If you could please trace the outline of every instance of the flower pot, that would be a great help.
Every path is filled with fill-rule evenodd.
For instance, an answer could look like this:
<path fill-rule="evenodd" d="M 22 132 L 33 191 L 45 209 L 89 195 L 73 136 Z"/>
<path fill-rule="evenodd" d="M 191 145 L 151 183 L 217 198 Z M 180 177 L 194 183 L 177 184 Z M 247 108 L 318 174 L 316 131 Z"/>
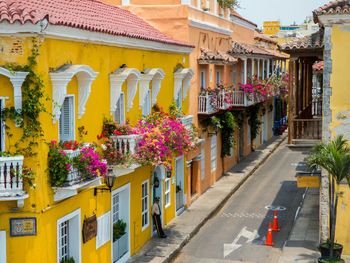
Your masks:
<path fill-rule="evenodd" d="M 342 259 L 338 258 L 332 258 L 332 259 L 324 257 L 322 257 L 318 259 L 318 263 L 344 263 L 346 262 Z"/>
<path fill-rule="evenodd" d="M 321 258 L 325 258 L 329 257 L 330 253 L 330 244 L 326 242 L 325 243 L 321 243 L 318 248 L 321 254 Z M 343 246 L 341 244 L 335 243 L 334 244 L 334 258 L 340 259 L 342 254 Z"/>

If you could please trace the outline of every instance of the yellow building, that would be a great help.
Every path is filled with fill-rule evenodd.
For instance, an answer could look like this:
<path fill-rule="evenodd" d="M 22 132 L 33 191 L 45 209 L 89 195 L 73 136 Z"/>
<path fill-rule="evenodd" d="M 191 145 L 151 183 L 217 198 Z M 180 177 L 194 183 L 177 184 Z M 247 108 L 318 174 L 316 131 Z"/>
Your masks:
<path fill-rule="evenodd" d="M 173 174 L 169 179 L 163 166 L 154 168 L 134 165 L 123 170 L 115 171 L 119 174 L 110 193 L 100 178 L 79 180 L 74 172 L 69 174 L 68 185 L 53 187 L 48 175 L 48 142 L 77 140 L 82 143 L 98 142 L 96 136 L 101 133 L 104 118 L 112 118 L 121 123 L 128 121 L 134 125 L 142 116 L 150 113 L 152 105 L 157 104 L 166 110 L 174 100 L 187 114 L 189 85 L 193 72 L 188 68 L 191 46 L 169 38 L 130 12 L 95 1 L 82 0 L 46 2 L 31 1 L 0 1 L 2 11 L 0 17 L 0 106 L 4 109 L 2 117 L 6 124 L 1 127 L 0 188 L 0 262 L 64 262 L 71 257 L 76 262 L 122 262 L 139 250 L 152 235 L 154 231 L 150 208 L 155 196 L 161 197 L 163 224 L 170 222 L 183 208 L 186 201 L 185 158 L 180 156 L 173 160 Z M 116 136 L 115 143 L 134 151 L 135 135 Z M 113 226 L 119 218 L 126 223 L 125 235 L 113 242 Z M 34 188 L 29 187 L 28 178 L 31 174 L 29 168 L 35 172 Z M 20 119 L 12 120 L 21 109 L 24 117 L 24 127 Z M 68 157 L 76 155 L 78 150 L 65 150 Z M 22 148 L 21 155 L 7 156 L 5 152 L 13 153 Z M 184 190 L 178 195 L 175 187 L 182 184 Z M 182 121 L 191 124 L 191 116 L 185 116 Z M 155 186 L 155 177 L 159 182 L 159 187 Z M 31 140 L 38 144 L 30 144 Z"/>
<path fill-rule="evenodd" d="M 263 24 L 263 33 L 267 35 L 273 35 L 277 34 L 280 30 L 280 25 L 281 27 L 280 21 L 264 21 Z"/>
<path fill-rule="evenodd" d="M 195 46 L 190 56 L 189 67 L 195 72 L 191 81 L 189 113 L 194 117 L 193 122 L 199 129 L 202 142 L 201 147 L 187 156 L 187 206 L 195 202 L 200 195 L 204 193 L 227 172 L 244 157 L 251 153 L 253 147 L 258 147 L 272 138 L 274 123 L 278 118 L 274 111 L 274 101 L 272 97 L 263 100 L 249 101 L 239 86 L 240 83 L 246 83 L 256 77 L 261 81 L 265 81 L 276 72 L 281 72 L 284 58 L 279 52 L 273 52 L 276 48 L 276 43 L 270 39 L 261 41 L 254 38 L 257 25 L 243 17 L 233 9 L 227 8 L 221 8 L 217 0 L 209 0 L 205 1 L 197 0 L 168 0 L 156 1 L 134 0 L 120 1 L 103 0 L 106 2 L 120 6 L 143 18 L 162 32 L 176 39 L 190 43 Z M 211 120 L 218 120 L 228 113 L 234 114 L 239 127 L 234 132 L 234 136 L 229 138 L 222 135 L 222 129 L 213 129 Z M 261 127 L 257 132 L 256 137 L 253 141 L 249 124 L 249 113 L 252 105 L 261 109 L 257 117 L 262 123 Z M 214 89 L 221 89 L 219 97 L 215 94 Z M 225 96 L 227 102 L 218 104 Z M 232 137 L 236 138 L 233 144 Z M 223 88 L 229 89 L 227 93 Z"/>
<path fill-rule="evenodd" d="M 291 54 L 291 59 L 289 67 L 291 83 L 289 90 L 289 142 L 293 144 L 299 141 L 316 142 L 321 140 L 327 142 L 339 135 L 343 136 L 350 141 L 349 116 L 350 99 L 347 95 L 350 78 L 347 72 L 347 65 L 350 58 L 349 46 L 350 36 L 349 26 L 350 18 L 348 11 L 348 1 L 333 1 L 313 11 L 315 21 L 320 27 L 319 31 L 311 35 L 283 45 L 282 50 Z M 347 181 L 340 184 L 340 189 L 343 193 L 339 198 L 336 227 L 335 241 L 345 246 L 342 253 L 350 255 L 350 232 L 349 223 L 350 211 L 348 206 L 350 198 L 350 193 Z M 320 241 L 325 242 L 329 237 L 329 216 L 328 175 L 325 171 L 321 177 L 320 200 Z M 321 78 L 315 76 L 322 74 Z"/>

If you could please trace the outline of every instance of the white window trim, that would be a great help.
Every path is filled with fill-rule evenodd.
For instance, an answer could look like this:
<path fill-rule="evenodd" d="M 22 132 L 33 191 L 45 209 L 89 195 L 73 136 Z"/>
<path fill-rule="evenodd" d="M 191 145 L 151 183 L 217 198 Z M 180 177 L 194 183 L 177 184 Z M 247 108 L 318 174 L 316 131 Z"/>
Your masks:
<path fill-rule="evenodd" d="M 79 260 L 75 263 L 80 263 L 81 261 L 81 246 L 82 246 L 81 242 L 82 238 L 81 233 L 81 213 L 80 208 L 76 210 L 57 220 L 56 229 L 57 230 L 56 234 L 57 234 L 56 238 L 57 246 L 56 250 L 57 256 L 57 261 L 58 263 L 60 262 L 59 257 L 59 243 L 58 239 L 60 235 L 59 232 L 60 229 L 59 228 L 60 224 L 73 218 L 77 216 L 78 216 L 78 220 L 79 222 L 78 227 L 79 239 L 78 237 L 79 242 L 79 246 L 78 244 L 79 250 Z"/>
<path fill-rule="evenodd" d="M 214 134 L 211 138 L 211 172 L 215 172 L 217 169 L 217 136 L 215 135 Z M 213 145 L 214 137 L 215 138 L 215 142 Z M 215 148 L 215 155 L 213 155 L 214 150 Z M 213 165 L 214 161 L 215 158 L 215 165 Z M 212 146 L 214 145 L 215 147 Z"/>
<path fill-rule="evenodd" d="M 170 207 L 171 203 L 171 178 L 165 178 L 164 185 L 165 191 L 164 195 L 165 201 L 165 208 L 166 208 Z M 166 200 L 167 193 L 169 196 L 169 201 L 167 204 L 167 198 Z M 169 185 L 169 189 L 166 188 L 167 184 L 168 181 Z"/>
<path fill-rule="evenodd" d="M 143 231 L 149 227 L 150 218 L 149 214 L 150 215 L 149 211 L 150 205 L 150 191 L 149 187 L 150 183 L 148 179 L 144 181 L 143 181 L 141 185 L 141 221 L 142 231 Z M 145 184 L 147 184 L 147 209 L 144 211 L 142 211 L 142 205 L 144 197 L 142 195 L 142 186 Z M 142 225 L 142 218 L 144 214 L 147 214 L 147 219 L 148 217 L 147 224 L 143 226 Z"/>
<path fill-rule="evenodd" d="M 77 139 L 76 138 L 76 117 L 75 119 L 76 115 L 75 99 L 75 95 L 73 94 L 69 94 L 65 96 L 64 99 L 67 97 L 73 97 L 73 140 Z M 58 120 L 58 126 L 57 124 L 58 130 L 58 140 L 60 141 L 59 123 L 59 118 Z M 62 107 L 61 107 L 60 112 L 62 108 Z M 62 105 L 63 106 L 63 102 Z M 64 103 L 64 100 L 63 101 Z"/>
<path fill-rule="evenodd" d="M 6 240 L 6 231 L 0 231 L 0 245 L 2 252 L 1 254 L 0 252 L 0 263 L 6 263 L 7 261 L 6 257 L 7 257 Z"/>
<path fill-rule="evenodd" d="M 126 110 L 125 105 L 125 93 L 123 92 L 121 92 L 118 99 L 116 103 L 122 98 L 123 100 L 123 115 L 121 119 L 123 120 L 118 124 L 124 125 L 125 123 L 126 116 L 125 111 Z M 115 113 L 117 109 L 117 106 L 116 106 L 114 114 L 114 121 L 116 121 L 115 117 Z M 120 115 L 119 117 L 121 117 Z"/>
<path fill-rule="evenodd" d="M 81 119 L 85 112 L 87 102 L 89 98 L 91 91 L 92 82 L 97 78 L 98 72 L 94 72 L 89 66 L 85 65 L 71 65 L 67 67 L 62 67 L 55 71 L 50 73 L 50 76 L 52 84 L 52 111 L 53 121 L 54 125 L 59 119 L 60 115 L 60 110 L 64 101 L 64 99 L 67 94 L 67 87 L 70 81 L 76 76 L 78 83 L 78 119 Z"/>

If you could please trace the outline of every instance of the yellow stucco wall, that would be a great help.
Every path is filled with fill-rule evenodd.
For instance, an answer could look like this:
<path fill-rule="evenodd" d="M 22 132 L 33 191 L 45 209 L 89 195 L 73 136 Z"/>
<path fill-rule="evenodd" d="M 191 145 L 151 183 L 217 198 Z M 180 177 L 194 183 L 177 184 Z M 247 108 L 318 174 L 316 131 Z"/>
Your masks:
<path fill-rule="evenodd" d="M 174 86 L 173 72 L 176 66 L 180 64 L 188 68 L 188 55 L 140 50 L 52 39 L 43 39 L 39 52 L 37 72 L 41 75 L 47 95 L 52 96 L 52 88 L 48 70 L 57 68 L 67 63 L 87 65 L 99 74 L 93 82 L 85 113 L 80 120 L 77 116 L 77 109 L 75 119 L 76 139 L 78 139 L 77 127 L 84 126 L 88 133 L 82 141 L 87 142 L 97 141 L 96 137 L 101 131 L 103 117 L 110 117 L 110 89 L 109 74 L 125 64 L 130 68 L 135 68 L 141 71 L 147 68 L 161 68 L 165 73 L 165 77 L 162 82 L 162 87 L 158 96 L 158 104 L 166 111 L 173 100 Z M 63 216 L 79 208 L 81 209 L 81 228 L 84 218 L 94 214 L 98 217 L 112 209 L 110 195 L 107 191 L 94 196 L 93 188 L 84 190 L 75 196 L 59 202 L 53 202 L 53 192 L 48 182 L 47 167 L 47 160 L 48 146 L 43 141 L 38 148 L 38 156 L 31 161 L 25 160 L 25 164 L 31 166 L 37 173 L 35 181 L 36 185 L 36 190 L 29 190 L 30 197 L 25 202 L 24 209 L 17 209 L 15 201 L 5 202 L 0 202 L 0 230 L 7 230 L 7 262 L 55 262 L 57 257 L 56 230 L 57 220 Z M 141 227 L 141 185 L 143 181 L 150 179 L 150 194 L 152 190 L 151 173 L 150 167 L 141 167 L 131 174 L 117 178 L 114 189 L 129 183 L 130 187 L 130 251 L 133 255 L 151 236 L 151 224 L 142 232 Z M 9 237 L 9 217 L 37 217 L 37 235 L 24 237 Z M 111 243 L 109 242 L 96 251 L 96 239 L 94 238 L 81 246 L 82 256 L 82 262 L 111 262 Z M 1 53 L 0 60 L 0 66 L 13 62 L 24 65 L 30 52 L 31 39 L 22 39 L 22 53 Z M 58 124 L 53 124 L 50 114 L 43 113 L 40 118 L 45 134 L 43 138 L 45 142 L 58 139 Z M 10 81 L 5 77 L 0 75 L 1 96 L 8 96 L 7 106 L 13 105 L 13 91 Z M 134 100 L 133 107 L 125 116 L 133 125 L 141 116 L 141 111 L 139 107 L 139 92 L 137 92 Z M 165 216 L 165 224 L 169 223 L 175 216 L 175 184 L 171 184 L 171 204 L 167 209 L 163 209 Z M 78 83 L 75 76 L 68 86 L 67 93 L 75 95 L 76 109 L 78 101 Z M 19 38 L 7 37 L 0 37 L 0 45 L 6 50 Z M 44 101 L 46 107 L 51 113 L 52 101 Z M 188 100 L 183 103 L 183 110 L 187 114 Z M 16 129 L 15 138 L 21 130 Z M 151 208 L 151 195 L 148 201 Z M 122 90 L 126 92 L 125 83 Z M 22 248 L 20 254 L 18 248 Z M 185 184 L 184 189 L 188 189 Z"/>
<path fill-rule="evenodd" d="M 344 94 L 349 94 L 349 89 L 350 77 L 347 66 L 350 59 L 349 45 L 350 41 L 350 27 L 333 26 L 332 35 L 332 49 L 331 53 L 332 59 L 332 72 L 330 81 L 331 81 L 330 85 L 332 89 L 332 94 L 330 98 L 330 106 L 332 113 L 332 121 L 330 127 L 332 133 L 332 137 L 343 134 L 347 138 L 349 138 L 350 132 L 348 127 L 349 125 L 348 120 L 350 116 L 350 98 Z M 350 211 L 349 203 L 350 197 L 350 190 L 348 185 L 341 185 L 340 190 L 344 192 L 343 196 L 339 200 L 336 234 L 336 241 L 344 245 L 343 254 L 350 254 L 350 227 L 349 229 Z"/>

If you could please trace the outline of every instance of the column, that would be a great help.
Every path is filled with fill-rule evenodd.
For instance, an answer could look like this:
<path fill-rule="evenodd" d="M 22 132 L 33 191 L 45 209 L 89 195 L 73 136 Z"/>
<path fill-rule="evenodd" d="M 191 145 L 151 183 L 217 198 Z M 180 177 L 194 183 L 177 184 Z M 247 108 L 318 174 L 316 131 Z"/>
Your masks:
<path fill-rule="evenodd" d="M 252 77 L 254 77 L 255 73 L 255 59 L 253 58 L 251 59 L 252 67 L 252 72 L 251 70 L 252 74 Z"/>
<path fill-rule="evenodd" d="M 243 84 L 247 84 L 247 58 L 245 58 L 243 59 L 244 63 L 244 67 L 243 71 L 244 69 L 243 74 Z"/>
<path fill-rule="evenodd" d="M 258 59 L 257 62 L 257 69 L 258 67 L 257 72 L 257 78 L 259 81 L 260 77 L 260 59 Z"/>
<path fill-rule="evenodd" d="M 265 79 L 266 78 L 265 73 L 265 59 L 263 59 L 262 62 L 262 79 Z"/>
<path fill-rule="evenodd" d="M 270 77 L 270 59 L 268 59 L 267 62 L 267 77 Z"/>

